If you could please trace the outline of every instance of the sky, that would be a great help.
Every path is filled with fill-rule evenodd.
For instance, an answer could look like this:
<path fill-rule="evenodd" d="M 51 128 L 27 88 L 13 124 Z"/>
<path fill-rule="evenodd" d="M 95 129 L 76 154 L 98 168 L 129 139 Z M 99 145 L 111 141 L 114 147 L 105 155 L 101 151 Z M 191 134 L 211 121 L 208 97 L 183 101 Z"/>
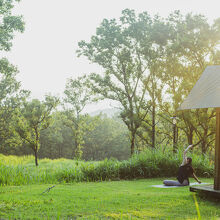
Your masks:
<path fill-rule="evenodd" d="M 152 15 L 158 14 L 163 17 L 167 17 L 169 13 L 179 9 L 183 15 L 190 12 L 204 14 L 210 22 L 220 16 L 219 10 L 220 0 L 122 0 L 41 0 L 22 0 L 14 8 L 13 13 L 23 16 L 25 23 L 25 33 L 16 33 L 11 51 L 4 54 L 12 63 L 18 67 L 19 71 L 17 78 L 21 83 L 24 89 L 30 90 L 33 98 L 43 99 L 45 94 L 51 94 L 61 97 L 64 91 L 67 78 L 72 78 L 93 72 L 100 72 L 102 68 L 89 62 L 86 58 L 82 57 L 78 58 L 75 51 L 78 47 L 78 42 L 82 40 L 88 41 L 95 33 L 96 29 L 104 19 L 119 18 L 122 10 L 126 8 L 133 9 L 138 13 L 146 11 Z M 109 101 L 97 105 L 92 105 L 86 110 L 93 111 L 113 106 Z"/>

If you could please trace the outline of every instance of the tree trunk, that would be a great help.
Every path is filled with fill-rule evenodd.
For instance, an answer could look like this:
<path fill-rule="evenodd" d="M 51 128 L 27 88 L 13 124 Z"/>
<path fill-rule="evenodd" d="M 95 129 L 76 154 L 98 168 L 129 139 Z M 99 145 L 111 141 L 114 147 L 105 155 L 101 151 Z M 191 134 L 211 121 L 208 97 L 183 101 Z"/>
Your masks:
<path fill-rule="evenodd" d="M 34 149 L 35 157 L 35 163 L 37 167 L 38 165 L 38 161 L 37 152 L 39 148 L 39 134 L 38 129 L 36 126 L 35 131 L 36 138 L 35 141 L 36 141 Z"/>
<path fill-rule="evenodd" d="M 191 134 L 190 134 L 187 136 L 188 140 L 188 144 L 191 145 L 192 143 L 192 141 L 193 139 Z"/>
<path fill-rule="evenodd" d="M 187 135 L 188 143 L 190 146 L 193 142 L 193 130 L 190 130 L 188 134 Z"/>
<path fill-rule="evenodd" d="M 155 148 L 155 102 L 153 102 L 152 117 L 152 148 Z"/>
<path fill-rule="evenodd" d="M 60 143 L 59 146 L 59 158 L 62 158 L 62 147 Z"/>
<path fill-rule="evenodd" d="M 176 124 L 173 124 L 173 153 L 176 153 L 177 151 L 177 145 L 176 147 L 177 139 L 177 133 Z"/>
<path fill-rule="evenodd" d="M 205 154 L 206 152 L 206 141 L 204 139 L 201 143 L 202 149 L 202 153 Z"/>
<path fill-rule="evenodd" d="M 35 159 L 35 165 L 38 166 L 38 161 L 37 150 L 36 147 L 34 151 Z"/>
<path fill-rule="evenodd" d="M 134 153 L 135 145 L 135 135 L 136 134 L 132 133 L 131 142 L 131 155 L 135 154 Z"/>
<path fill-rule="evenodd" d="M 74 141 L 75 149 L 73 149 L 72 156 L 72 158 L 76 157 L 76 152 L 78 147 L 77 136 L 75 132 L 74 137 Z"/>
<path fill-rule="evenodd" d="M 52 154 L 51 144 L 50 146 L 49 144 L 49 156 L 50 154 L 49 158 L 52 159 L 53 159 Z"/>
<path fill-rule="evenodd" d="M 201 144 L 202 146 L 202 153 L 205 154 L 207 150 L 208 137 L 207 136 L 208 132 L 208 128 L 205 128 L 204 130 L 204 134 L 203 135 Z"/>

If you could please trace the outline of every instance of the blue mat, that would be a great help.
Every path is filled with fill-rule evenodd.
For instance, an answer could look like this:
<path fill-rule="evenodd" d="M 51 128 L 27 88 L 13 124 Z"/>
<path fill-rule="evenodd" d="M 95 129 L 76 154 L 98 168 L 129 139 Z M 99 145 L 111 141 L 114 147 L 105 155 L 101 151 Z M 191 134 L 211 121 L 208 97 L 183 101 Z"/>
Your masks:
<path fill-rule="evenodd" d="M 172 188 L 181 187 L 185 187 L 183 186 L 166 186 L 162 184 L 160 185 L 152 185 L 152 187 L 163 188 Z M 196 185 L 200 185 L 209 184 L 211 183 L 202 183 L 200 184 L 196 182 L 192 183 L 191 182 L 189 186 Z"/>

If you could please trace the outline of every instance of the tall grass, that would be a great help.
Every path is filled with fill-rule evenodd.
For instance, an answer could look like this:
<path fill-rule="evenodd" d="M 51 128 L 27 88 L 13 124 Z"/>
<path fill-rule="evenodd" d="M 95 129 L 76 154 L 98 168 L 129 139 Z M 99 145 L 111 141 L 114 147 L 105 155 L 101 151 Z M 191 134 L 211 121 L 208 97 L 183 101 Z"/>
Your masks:
<path fill-rule="evenodd" d="M 69 181 L 70 178 L 67 176 L 71 176 L 74 181 L 81 181 L 81 176 L 79 167 L 83 162 L 79 162 L 71 160 L 63 159 L 52 160 L 48 159 L 43 159 L 39 160 L 39 165 L 37 168 L 35 165 L 33 156 L 25 156 L 21 157 L 13 156 L 5 156 L 0 154 L 0 185 L 21 185 L 39 183 L 37 184 L 46 183 L 56 183 L 60 181 Z"/>
<path fill-rule="evenodd" d="M 149 149 L 144 152 L 135 155 L 128 160 L 120 161 L 113 159 L 107 159 L 97 162 L 87 162 L 64 159 L 55 159 L 57 160 L 43 159 L 39 160 L 39 166 L 35 167 L 33 156 L 27 156 L 21 157 L 0 155 L 0 185 L 16 185 L 49 183 L 66 182 L 93 181 L 101 181 L 110 180 L 129 179 L 163 177 L 175 177 L 177 173 L 178 168 L 182 161 L 182 154 L 180 150 L 176 155 L 168 151 L 164 152 L 160 149 L 154 150 Z M 212 177 L 214 172 L 213 164 L 207 156 L 191 154 L 193 161 L 193 166 L 198 176 L 205 177 Z"/>
<path fill-rule="evenodd" d="M 104 160 L 97 164 L 88 164 L 81 167 L 82 171 L 86 177 L 86 179 L 90 181 L 104 180 L 125 179 L 145 178 L 162 177 L 174 177 L 177 175 L 177 171 L 182 161 L 182 153 L 180 150 L 176 155 L 169 151 L 165 152 L 159 149 L 153 150 L 148 149 L 144 152 L 135 155 L 128 160 L 120 162 L 116 160 Z M 201 177 L 212 177 L 214 173 L 213 163 L 210 162 L 207 156 L 192 154 L 191 155 L 193 162 L 193 166 L 197 175 Z"/>

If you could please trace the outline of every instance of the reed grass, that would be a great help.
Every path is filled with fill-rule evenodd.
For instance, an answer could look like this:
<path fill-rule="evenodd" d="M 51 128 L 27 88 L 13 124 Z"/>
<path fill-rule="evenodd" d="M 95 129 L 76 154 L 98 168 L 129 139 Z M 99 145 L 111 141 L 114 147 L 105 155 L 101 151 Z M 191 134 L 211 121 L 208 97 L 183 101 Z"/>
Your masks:
<path fill-rule="evenodd" d="M 160 149 L 152 150 L 148 149 L 140 154 L 133 155 L 129 160 L 119 161 L 115 159 L 106 159 L 98 162 L 90 161 L 88 162 L 71 160 L 62 158 L 53 160 L 45 158 L 39 160 L 39 167 L 34 166 L 34 156 L 24 156 L 20 157 L 16 156 L 5 156 L 0 154 L 0 186 L 17 185 L 40 184 L 56 183 L 60 182 L 65 183 L 73 182 L 92 181 L 119 180 L 147 178 L 164 177 L 175 177 L 179 166 L 182 160 L 182 155 L 181 150 L 174 154 L 169 151 L 163 151 Z M 193 160 L 193 166 L 196 172 L 199 177 L 213 177 L 214 169 L 213 162 L 209 160 L 208 156 L 204 155 L 198 155 L 192 152 L 191 156 Z"/>

